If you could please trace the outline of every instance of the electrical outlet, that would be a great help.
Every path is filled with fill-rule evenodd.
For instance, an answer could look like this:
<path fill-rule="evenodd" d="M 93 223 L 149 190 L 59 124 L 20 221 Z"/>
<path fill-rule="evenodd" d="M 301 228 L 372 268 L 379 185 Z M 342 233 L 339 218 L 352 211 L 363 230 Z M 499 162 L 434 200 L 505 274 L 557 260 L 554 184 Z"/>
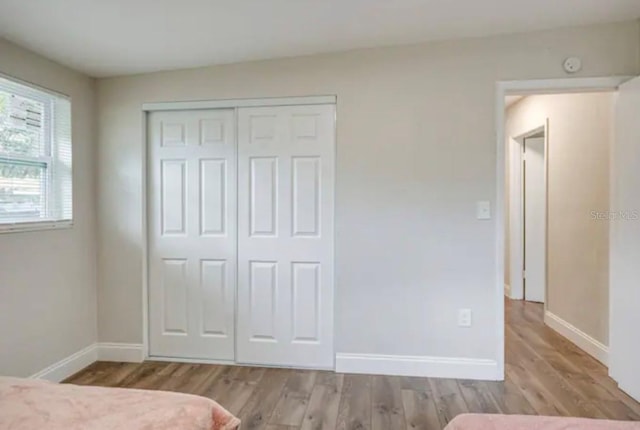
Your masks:
<path fill-rule="evenodd" d="M 487 220 L 491 219 L 491 205 L 490 201 L 477 201 L 476 204 L 476 218 L 479 220 Z"/>
<path fill-rule="evenodd" d="M 461 327 L 471 327 L 472 323 L 472 318 L 471 309 L 459 309 L 458 314 L 458 326 Z"/>

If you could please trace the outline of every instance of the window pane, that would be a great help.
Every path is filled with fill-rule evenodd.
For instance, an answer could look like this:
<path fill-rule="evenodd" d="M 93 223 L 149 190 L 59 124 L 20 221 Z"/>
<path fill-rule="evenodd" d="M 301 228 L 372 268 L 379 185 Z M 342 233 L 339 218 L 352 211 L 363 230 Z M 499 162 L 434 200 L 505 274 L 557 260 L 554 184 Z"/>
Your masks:
<path fill-rule="evenodd" d="M 26 218 L 44 218 L 46 213 L 45 207 L 46 203 L 45 195 L 46 179 L 46 164 L 38 165 L 30 165 L 15 163 L 10 163 L 0 162 L 0 220 L 23 220 Z"/>
<path fill-rule="evenodd" d="M 44 142 L 43 123 L 44 104 L 38 101 L 0 91 L 0 154 L 6 154 L 36 157 L 41 156 L 46 154 Z"/>

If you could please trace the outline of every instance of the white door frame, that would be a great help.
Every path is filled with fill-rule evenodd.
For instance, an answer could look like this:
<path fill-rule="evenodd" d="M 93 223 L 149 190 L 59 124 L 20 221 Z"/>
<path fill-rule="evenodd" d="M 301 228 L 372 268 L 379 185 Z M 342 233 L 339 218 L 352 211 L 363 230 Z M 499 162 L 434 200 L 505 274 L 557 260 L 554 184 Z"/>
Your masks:
<path fill-rule="evenodd" d="M 141 252 L 142 262 L 142 324 L 142 352 L 141 361 L 147 360 L 150 356 L 149 351 L 149 237 L 148 231 L 149 225 L 148 219 L 149 197 L 148 189 L 149 185 L 148 171 L 149 167 L 148 129 L 148 114 L 155 111 L 217 109 L 230 108 L 236 110 L 241 107 L 276 106 L 335 104 L 337 112 L 337 95 L 317 95 L 311 96 L 275 97 L 186 101 L 176 101 L 143 103 L 141 107 L 142 139 L 142 159 L 141 163 L 142 181 L 141 195 L 143 200 L 141 221 L 142 231 L 142 248 Z M 235 364 L 235 362 L 193 359 L 166 359 L 154 357 L 155 361 L 174 361 L 216 364 Z M 334 122 L 335 144 L 335 162 L 337 167 L 337 114 Z M 330 316 L 335 322 L 335 270 L 332 285 L 334 301 L 334 315 Z M 337 174 L 334 180 L 334 196 L 337 186 Z M 333 344 L 335 354 L 335 325 L 334 323 Z M 335 251 L 332 259 L 335 266 Z M 335 228 L 333 242 L 335 248 Z M 127 346 L 137 348 L 136 344 Z M 333 215 L 335 219 L 335 204 Z"/>
<path fill-rule="evenodd" d="M 509 191 L 509 219 L 507 220 L 509 227 L 510 272 L 509 285 L 510 299 L 524 300 L 524 285 L 522 273 L 524 265 L 523 241 L 524 233 L 524 223 L 522 222 L 524 213 L 523 176 L 522 162 L 524 140 L 533 135 L 543 132 L 544 136 L 544 202 L 545 217 L 544 222 L 544 236 L 545 268 L 544 272 L 545 286 L 545 297 L 547 297 L 547 248 L 548 238 L 547 223 L 548 215 L 547 211 L 548 197 L 548 149 L 549 145 L 548 126 L 548 117 L 545 123 L 531 130 L 516 136 L 510 136 L 508 141 L 510 158 L 509 163 L 510 186 Z M 544 304 L 545 312 L 547 308 L 546 299 Z"/>
<path fill-rule="evenodd" d="M 495 98 L 496 138 L 496 200 L 495 235 L 496 271 L 494 296 L 496 307 L 496 342 L 497 380 L 504 380 L 505 372 L 505 331 L 504 308 L 504 287 L 505 283 L 504 272 L 505 240 L 505 173 L 506 169 L 505 156 L 506 141 L 505 136 L 505 96 L 515 94 L 540 94 L 601 91 L 615 91 L 623 83 L 633 78 L 633 76 L 616 76 L 612 77 L 574 78 L 547 79 L 512 81 L 497 81 L 496 86 Z"/>

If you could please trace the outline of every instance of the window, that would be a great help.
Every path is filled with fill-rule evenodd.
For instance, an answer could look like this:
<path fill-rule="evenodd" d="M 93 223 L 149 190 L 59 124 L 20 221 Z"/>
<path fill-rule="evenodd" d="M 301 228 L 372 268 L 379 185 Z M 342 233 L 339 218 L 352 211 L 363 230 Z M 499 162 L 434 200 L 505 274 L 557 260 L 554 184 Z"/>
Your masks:
<path fill-rule="evenodd" d="M 72 163 L 71 140 L 71 108 L 69 98 L 0 77 L 0 231 L 9 231 L 59 227 L 72 225 Z"/>

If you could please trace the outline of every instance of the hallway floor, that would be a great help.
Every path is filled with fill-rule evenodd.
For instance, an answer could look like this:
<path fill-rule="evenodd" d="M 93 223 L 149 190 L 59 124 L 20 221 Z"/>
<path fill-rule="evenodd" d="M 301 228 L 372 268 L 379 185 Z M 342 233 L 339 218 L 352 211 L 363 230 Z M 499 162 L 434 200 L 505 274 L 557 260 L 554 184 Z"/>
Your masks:
<path fill-rule="evenodd" d="M 627 420 L 640 420 L 640 405 L 617 388 L 616 383 L 608 377 L 606 368 L 545 325 L 542 320 L 543 305 L 518 301 L 506 300 L 506 381 L 500 382 L 386 376 L 338 374 L 320 371 L 156 362 L 147 362 L 139 364 L 98 362 L 70 378 L 67 383 L 166 390 L 197 394 L 213 398 L 243 420 L 242 430 L 347 429 L 441 429 L 456 415 L 467 412 L 556 415 Z"/>

